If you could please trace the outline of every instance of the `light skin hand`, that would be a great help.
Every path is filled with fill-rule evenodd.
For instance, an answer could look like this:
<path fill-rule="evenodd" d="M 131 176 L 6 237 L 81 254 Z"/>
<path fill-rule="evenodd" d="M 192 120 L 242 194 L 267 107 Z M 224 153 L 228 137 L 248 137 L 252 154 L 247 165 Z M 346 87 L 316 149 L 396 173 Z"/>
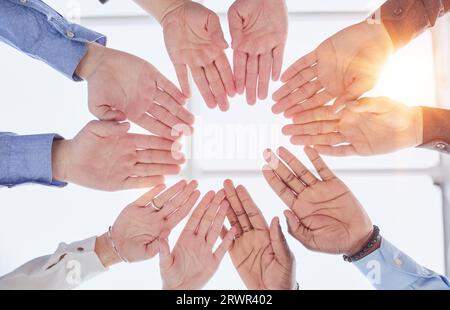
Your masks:
<path fill-rule="evenodd" d="M 147 193 L 124 209 L 119 216 L 112 227 L 112 232 L 111 236 L 121 256 L 129 262 L 135 262 L 145 260 L 154 257 L 159 251 L 159 239 L 167 237 L 172 229 L 186 217 L 200 196 L 200 192 L 196 189 L 199 184 L 195 181 L 187 182 L 183 180 L 177 183 L 162 193 L 164 186 L 158 186 Z M 160 209 L 159 211 L 149 205 L 151 202 Z"/>
<path fill-rule="evenodd" d="M 278 156 L 270 150 L 266 150 L 265 157 L 268 164 L 263 169 L 263 174 L 266 180 L 273 190 L 289 208 L 285 213 L 290 234 L 310 250 L 333 254 L 355 255 L 367 243 L 373 231 L 373 227 L 370 219 L 358 201 L 345 184 L 334 175 L 314 149 L 306 147 L 305 152 L 319 174 L 320 178 L 315 177 L 294 155 L 284 148 L 279 148 Z"/>
<path fill-rule="evenodd" d="M 232 47 L 234 51 L 234 72 L 237 92 L 241 94 L 246 90 L 247 102 L 252 105 L 256 103 L 256 93 L 261 101 L 268 97 L 268 88 L 271 76 L 274 81 L 278 80 L 280 76 L 288 30 L 288 21 L 286 4 L 284 0 L 262 0 L 258 1 L 248 0 L 238 0 L 233 3 L 228 12 L 228 18 L 230 31 L 232 39 Z"/>
<path fill-rule="evenodd" d="M 292 144 L 315 145 L 315 149 L 321 154 L 335 156 L 347 156 L 354 155 L 367 156 L 390 153 L 406 148 L 415 147 L 423 143 L 423 130 L 422 109 L 418 107 L 409 107 L 385 97 L 377 98 L 362 98 L 357 101 L 347 103 L 339 107 L 327 106 L 321 107 L 296 114 L 293 119 L 294 124 L 283 127 L 283 133 L 290 136 Z"/>
<path fill-rule="evenodd" d="M 178 139 L 182 133 L 189 133 L 195 117 L 183 106 L 186 101 L 185 96 L 153 66 L 144 60 L 130 54 L 91 43 L 88 47 L 88 51 L 76 70 L 76 74 L 88 82 L 88 91 L 89 109 L 93 115 L 102 120 L 112 120 L 121 121 L 127 119 L 145 129 L 159 136 L 173 140 Z M 183 126 L 189 130 L 180 130 Z"/>
<path fill-rule="evenodd" d="M 234 77 L 229 63 L 224 51 L 228 46 L 224 38 L 220 23 L 219 17 L 213 12 L 200 4 L 190 1 L 186 1 L 165 14 L 161 21 L 163 28 L 166 47 L 175 68 L 183 93 L 187 96 L 191 95 L 188 78 L 188 66 L 199 90 L 208 107 L 213 108 L 218 107 L 225 112 L 229 107 L 228 96 L 233 97 L 235 93 Z"/>
<path fill-rule="evenodd" d="M 229 205 L 224 199 L 225 195 L 222 190 L 216 194 L 212 191 L 206 194 L 200 202 L 189 219 L 176 244 L 171 253 L 167 240 L 163 239 L 159 240 L 160 248 L 160 270 L 163 283 L 163 289 L 172 290 L 190 290 L 201 289 L 210 279 L 214 275 L 218 268 L 220 263 L 231 244 L 235 233 L 234 229 L 230 230 L 214 252 L 213 248 L 221 232 Z"/>
<path fill-rule="evenodd" d="M 136 188 L 151 187 L 155 185 L 164 183 L 164 175 L 179 174 L 181 164 L 185 162 L 184 155 L 178 151 L 181 146 L 176 142 L 156 136 L 133 134 L 127 132 L 129 128 L 129 123 L 118 123 L 114 121 L 91 121 L 71 140 L 56 140 L 53 145 L 52 157 L 53 179 L 76 184 L 90 188 L 107 191 L 113 191 Z"/>
<path fill-rule="evenodd" d="M 233 263 L 238 272 L 248 289 L 253 290 L 285 290 L 294 289 L 296 284 L 295 277 L 295 259 L 289 248 L 280 226 L 278 218 L 274 218 L 269 227 L 261 212 L 253 201 L 245 187 L 239 185 L 236 189 L 231 180 L 224 181 L 224 189 L 226 193 L 226 197 L 231 206 L 228 210 L 227 215 L 232 227 L 236 228 L 237 234 L 230 248 L 229 253 Z M 223 227 L 222 234 L 223 237 L 227 235 L 228 231 Z"/>
<path fill-rule="evenodd" d="M 196 188 L 198 184 L 196 181 L 187 182 L 183 180 L 164 191 L 165 185 L 158 185 L 125 208 L 120 214 L 112 227 L 112 231 L 111 236 L 121 256 L 129 262 L 135 262 L 145 260 L 153 257 L 159 252 L 159 245 L 158 240 L 163 237 L 166 237 L 175 226 L 186 217 L 200 196 L 200 192 Z M 111 240 L 108 237 L 106 232 L 96 239 L 95 251 L 104 266 L 107 268 L 122 261 L 113 248 Z M 159 211 L 147 205 L 151 202 L 162 209 Z"/>
<path fill-rule="evenodd" d="M 382 68 L 394 50 L 393 44 L 387 31 L 382 24 L 371 24 L 365 21 L 349 27 L 337 33 L 326 40 L 314 51 L 299 59 L 284 72 L 281 78 L 284 85 L 273 94 L 274 103 L 272 110 L 275 114 L 284 113 L 285 117 L 290 118 L 296 113 L 322 106 L 336 98 L 337 104 L 357 99 L 366 92 L 374 87 Z"/>

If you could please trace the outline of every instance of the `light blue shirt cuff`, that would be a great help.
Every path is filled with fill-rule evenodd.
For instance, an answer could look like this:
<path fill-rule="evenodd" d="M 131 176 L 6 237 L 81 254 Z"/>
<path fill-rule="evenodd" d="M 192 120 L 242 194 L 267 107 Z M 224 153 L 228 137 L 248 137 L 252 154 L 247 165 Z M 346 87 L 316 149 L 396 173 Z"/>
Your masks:
<path fill-rule="evenodd" d="M 54 10 L 43 2 L 38 0 L 9 0 L 0 2 L 0 40 L 10 45 L 34 58 L 41 60 L 71 79 L 78 81 L 82 80 L 75 73 L 76 68 L 87 52 L 87 43 L 96 42 L 106 46 L 106 37 L 103 35 L 76 24 L 70 23 Z"/>
<path fill-rule="evenodd" d="M 64 187 L 66 183 L 53 180 L 52 163 L 52 148 L 54 139 L 61 139 L 61 137 L 55 134 L 29 135 L 20 136 L 12 133 L 0 133 L 0 186 L 12 187 L 23 184 L 30 183 L 60 187 Z"/>
<path fill-rule="evenodd" d="M 411 290 L 415 289 L 426 290 L 446 290 L 450 289 L 450 284 L 448 279 L 444 276 L 438 274 L 420 265 L 385 239 L 382 239 L 380 248 L 354 264 L 376 289 L 383 290 Z"/>

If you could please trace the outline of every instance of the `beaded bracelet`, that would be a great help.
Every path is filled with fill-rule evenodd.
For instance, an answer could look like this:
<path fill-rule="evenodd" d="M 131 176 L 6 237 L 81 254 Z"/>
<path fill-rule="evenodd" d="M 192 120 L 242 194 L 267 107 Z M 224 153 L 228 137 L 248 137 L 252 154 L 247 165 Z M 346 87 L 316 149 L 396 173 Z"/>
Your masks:
<path fill-rule="evenodd" d="M 344 261 L 349 262 L 355 262 L 365 257 L 370 250 L 372 250 L 373 247 L 380 242 L 381 238 L 380 234 L 380 230 L 378 226 L 374 225 L 373 226 L 373 231 L 369 240 L 366 244 L 360 251 L 355 254 L 351 256 L 343 255 L 343 257 Z"/>

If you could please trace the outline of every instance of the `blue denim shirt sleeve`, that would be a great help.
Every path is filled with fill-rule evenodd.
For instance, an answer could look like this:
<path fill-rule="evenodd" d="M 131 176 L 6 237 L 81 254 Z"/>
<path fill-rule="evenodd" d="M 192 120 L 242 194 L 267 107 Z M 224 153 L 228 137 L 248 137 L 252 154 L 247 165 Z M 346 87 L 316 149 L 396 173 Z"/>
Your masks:
<path fill-rule="evenodd" d="M 399 250 L 385 239 L 383 239 L 380 248 L 361 260 L 354 263 L 354 264 L 376 289 L 383 290 L 450 290 L 450 285 L 449 280 L 444 276 L 438 274 L 418 264 L 411 258 Z"/>
<path fill-rule="evenodd" d="M 61 137 L 55 134 L 29 135 L 20 136 L 13 133 L 0 133 L 0 186 L 12 187 L 17 185 L 29 183 L 61 187 L 67 184 L 53 179 L 52 166 L 52 147 L 54 139 L 61 139 Z"/>
<path fill-rule="evenodd" d="M 82 80 L 75 73 L 76 68 L 87 51 L 87 44 L 94 42 L 104 45 L 106 44 L 106 37 L 100 34 L 85 28 L 79 25 L 70 23 L 54 10 L 40 0 L 2 0 L 0 3 L 0 40 L 34 58 L 41 60 L 66 76 L 76 81 Z"/>

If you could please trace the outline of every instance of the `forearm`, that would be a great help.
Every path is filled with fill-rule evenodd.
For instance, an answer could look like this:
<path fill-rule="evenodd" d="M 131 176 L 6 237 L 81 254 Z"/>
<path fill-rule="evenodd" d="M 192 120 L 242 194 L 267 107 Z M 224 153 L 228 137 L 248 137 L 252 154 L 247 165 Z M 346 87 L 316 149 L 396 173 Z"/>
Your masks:
<path fill-rule="evenodd" d="M 52 161 L 53 145 L 55 141 L 62 138 L 55 134 L 31 135 L 18 136 L 12 133 L 0 133 L 0 186 L 4 186 L 11 187 L 22 184 L 31 183 L 61 187 L 67 184 L 58 181 L 53 176 Z"/>
<path fill-rule="evenodd" d="M 450 154 L 450 110 L 448 109 L 426 107 L 422 107 L 423 123 L 423 143 L 418 147 L 431 149 L 439 151 L 445 153 Z"/>
<path fill-rule="evenodd" d="M 376 18 L 380 18 L 390 35 L 396 49 L 401 48 L 428 28 L 434 26 L 438 18 L 449 11 L 450 11 L 450 0 L 387 0 L 373 16 Z"/>
<path fill-rule="evenodd" d="M 192 0 L 132 0 L 135 2 L 147 12 L 153 16 L 161 24 L 166 15 L 170 12 L 187 2 L 189 2 Z"/>
<path fill-rule="evenodd" d="M 97 237 L 92 237 L 83 241 L 76 242 L 69 244 L 61 243 L 54 254 L 37 258 L 21 266 L 9 274 L 0 277 L 0 290 L 5 289 L 9 290 L 18 289 L 72 289 L 95 276 L 104 272 L 117 260 L 113 258 L 111 248 L 108 248 L 104 235 Z"/>
<path fill-rule="evenodd" d="M 54 10 L 41 1 L 37 0 L 29 0 L 25 2 L 13 0 L 0 1 L 0 18 L 1 22 L 0 31 L 0 40 L 34 58 L 41 60 L 68 77 L 74 80 L 81 80 L 74 72 L 79 63 L 84 56 L 87 50 L 87 43 L 93 42 L 97 42 L 101 44 L 106 44 L 106 38 L 102 35 L 78 25 L 70 23 Z"/>

